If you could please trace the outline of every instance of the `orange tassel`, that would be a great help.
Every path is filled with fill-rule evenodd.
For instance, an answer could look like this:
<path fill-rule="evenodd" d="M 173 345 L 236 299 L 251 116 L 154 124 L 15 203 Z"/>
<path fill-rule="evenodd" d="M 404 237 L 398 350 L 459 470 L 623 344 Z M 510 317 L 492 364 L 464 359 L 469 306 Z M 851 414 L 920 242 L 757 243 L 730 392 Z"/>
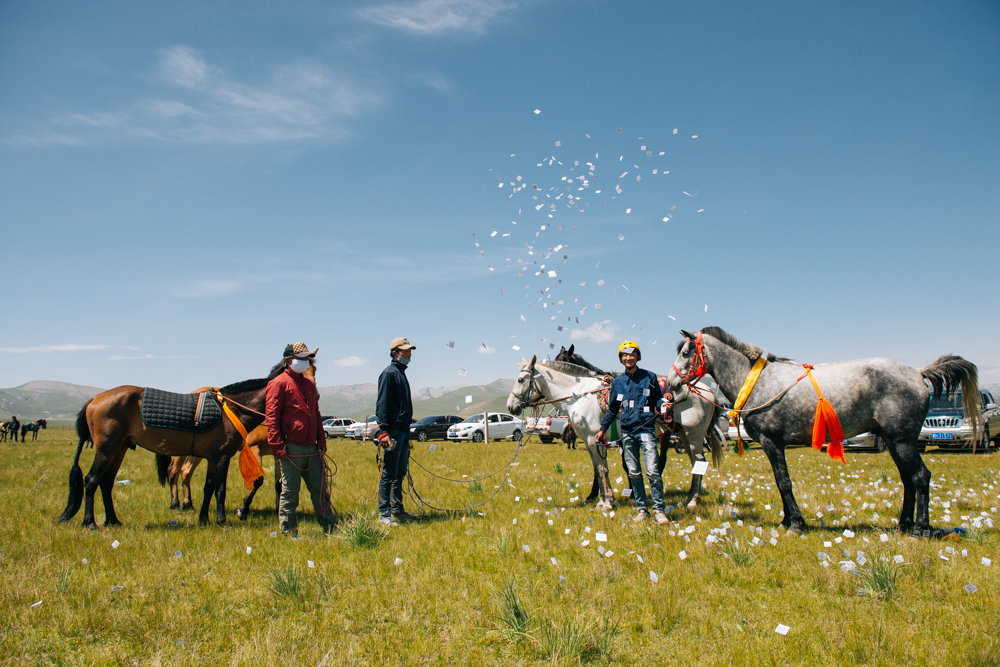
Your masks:
<path fill-rule="evenodd" d="M 844 456 L 843 433 L 839 420 L 831 404 L 821 396 L 817 406 L 812 437 L 812 446 L 816 449 L 822 449 L 823 444 L 827 441 L 827 430 L 830 435 L 828 450 L 830 457 L 842 463 L 846 463 Z"/>
<path fill-rule="evenodd" d="M 257 458 L 246 444 L 245 439 L 238 460 L 241 474 L 244 480 L 244 486 L 246 490 L 252 490 L 257 479 L 264 476 L 264 473 L 261 465 Z"/>

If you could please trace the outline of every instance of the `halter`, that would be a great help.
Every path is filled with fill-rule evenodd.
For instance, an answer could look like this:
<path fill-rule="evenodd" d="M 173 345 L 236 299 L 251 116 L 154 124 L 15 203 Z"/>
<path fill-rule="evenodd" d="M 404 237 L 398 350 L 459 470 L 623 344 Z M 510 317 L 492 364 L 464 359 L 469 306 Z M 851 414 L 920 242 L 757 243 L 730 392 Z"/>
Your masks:
<path fill-rule="evenodd" d="M 522 371 L 530 373 L 529 378 L 529 382 L 525 394 L 516 394 L 512 392 L 512 394 L 522 402 L 521 409 L 532 408 L 539 404 L 539 399 L 543 398 L 544 394 L 536 383 L 535 372 L 533 369 Z M 530 398 L 533 393 L 537 395 L 534 399 Z"/>
<path fill-rule="evenodd" d="M 705 351 L 705 347 L 702 333 L 699 333 L 696 339 L 694 339 L 695 347 L 694 357 L 692 359 L 689 372 L 684 375 L 675 363 L 672 367 L 684 383 L 689 389 L 693 389 L 694 385 L 707 373 L 707 357 Z M 691 342 L 690 337 L 687 341 Z"/>

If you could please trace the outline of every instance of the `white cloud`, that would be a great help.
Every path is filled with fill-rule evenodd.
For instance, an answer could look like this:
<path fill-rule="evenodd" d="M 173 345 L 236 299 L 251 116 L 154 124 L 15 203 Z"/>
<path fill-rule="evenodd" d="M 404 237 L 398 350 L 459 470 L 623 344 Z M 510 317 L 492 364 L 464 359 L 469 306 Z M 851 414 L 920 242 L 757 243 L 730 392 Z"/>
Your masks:
<path fill-rule="evenodd" d="M 572 329 L 571 334 L 571 340 L 587 340 L 595 342 L 608 342 L 617 340 L 621 328 L 609 319 L 592 324 L 585 329 Z"/>
<path fill-rule="evenodd" d="M 0 348 L 0 352 L 17 354 L 28 353 L 69 352 L 73 352 L 89 350 L 105 350 L 113 346 L 104 344 L 96 345 L 64 344 L 59 345 L 39 346 L 15 348 Z"/>
<path fill-rule="evenodd" d="M 417 76 L 419 80 L 428 86 L 442 93 L 450 93 L 453 87 L 451 82 L 445 77 L 438 73 L 425 73 Z"/>
<path fill-rule="evenodd" d="M 432 34 L 450 31 L 464 31 L 482 33 L 486 24 L 500 13 L 510 11 L 517 8 L 518 2 L 505 2 L 497 0 L 418 0 L 409 2 L 395 2 L 359 10 L 358 15 L 371 22 L 420 34 Z"/>
<path fill-rule="evenodd" d="M 369 359 L 354 355 L 341 359 L 337 359 L 333 360 L 333 364 L 339 367 L 357 367 L 369 365 Z"/>
<path fill-rule="evenodd" d="M 254 83 L 239 82 L 209 63 L 200 52 L 190 46 L 179 45 L 159 50 L 158 74 L 161 85 L 154 95 L 128 103 L 117 109 L 80 111 L 53 120 L 33 133 L 10 139 L 9 143 L 40 146 L 57 144 L 84 145 L 128 138 L 153 141 L 246 144 L 328 140 L 346 136 L 346 121 L 382 104 L 381 96 L 371 88 L 316 62 L 302 61 L 276 68 L 268 80 Z"/>
<path fill-rule="evenodd" d="M 477 348 L 477 352 L 485 355 L 490 354 L 496 351 L 497 349 L 484 343 Z"/>
<path fill-rule="evenodd" d="M 113 355 L 105 358 L 106 360 L 113 361 L 144 360 L 157 360 L 180 359 L 188 359 L 199 358 L 192 356 L 155 356 L 149 353 L 143 355 L 129 356 Z"/>

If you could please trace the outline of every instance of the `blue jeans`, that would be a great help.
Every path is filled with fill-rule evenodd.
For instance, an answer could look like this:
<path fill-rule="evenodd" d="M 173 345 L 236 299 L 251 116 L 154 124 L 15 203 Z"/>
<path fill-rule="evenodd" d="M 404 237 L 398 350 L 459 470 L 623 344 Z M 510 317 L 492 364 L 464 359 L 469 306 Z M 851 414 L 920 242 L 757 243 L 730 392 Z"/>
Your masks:
<path fill-rule="evenodd" d="M 653 432 L 644 430 L 631 433 L 624 433 L 622 437 L 623 452 L 628 476 L 630 481 L 637 506 L 640 511 L 646 511 L 646 500 L 645 487 L 639 461 L 641 456 L 649 482 L 652 498 L 653 511 L 665 511 L 662 480 L 657 473 L 658 467 L 658 459 L 656 447 L 656 438 Z"/>
<path fill-rule="evenodd" d="M 389 437 L 397 443 L 391 451 L 383 451 L 383 467 L 378 488 L 378 508 L 380 516 L 386 517 L 403 512 L 402 488 L 407 474 L 410 451 L 410 431 L 406 430 L 389 430 Z"/>

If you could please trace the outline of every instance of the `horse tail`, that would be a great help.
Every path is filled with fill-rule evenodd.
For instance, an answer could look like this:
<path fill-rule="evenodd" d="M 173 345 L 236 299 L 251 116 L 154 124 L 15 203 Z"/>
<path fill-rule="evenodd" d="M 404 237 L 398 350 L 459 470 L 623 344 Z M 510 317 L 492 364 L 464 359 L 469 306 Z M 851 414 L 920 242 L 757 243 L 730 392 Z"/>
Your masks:
<path fill-rule="evenodd" d="M 708 432 L 709 445 L 711 452 L 713 466 L 717 469 L 721 468 L 724 458 L 724 453 L 725 447 L 718 425 L 718 421 L 720 408 L 716 405 L 713 411 L 711 425 Z"/>
<path fill-rule="evenodd" d="M 972 439 L 974 449 L 980 438 L 983 428 L 978 387 L 978 370 L 975 364 L 955 355 L 944 355 L 920 371 L 923 378 L 933 386 L 933 393 L 937 398 L 943 393 L 949 393 L 961 388 L 963 396 L 963 407 L 966 420 L 971 422 L 973 429 Z"/>
<path fill-rule="evenodd" d="M 86 402 L 79 412 L 76 421 L 76 428 L 79 440 L 74 460 L 69 476 L 69 491 L 67 505 L 64 512 L 55 520 L 60 523 L 70 520 L 79 510 L 83 500 L 84 482 L 82 471 L 79 465 L 80 456 L 85 443 L 93 439 L 87 420 L 86 413 L 92 399 Z"/>
<path fill-rule="evenodd" d="M 169 476 L 169 470 L 171 462 L 171 457 L 157 453 L 155 457 L 157 467 L 158 479 L 161 486 L 165 486 L 167 480 Z"/>

